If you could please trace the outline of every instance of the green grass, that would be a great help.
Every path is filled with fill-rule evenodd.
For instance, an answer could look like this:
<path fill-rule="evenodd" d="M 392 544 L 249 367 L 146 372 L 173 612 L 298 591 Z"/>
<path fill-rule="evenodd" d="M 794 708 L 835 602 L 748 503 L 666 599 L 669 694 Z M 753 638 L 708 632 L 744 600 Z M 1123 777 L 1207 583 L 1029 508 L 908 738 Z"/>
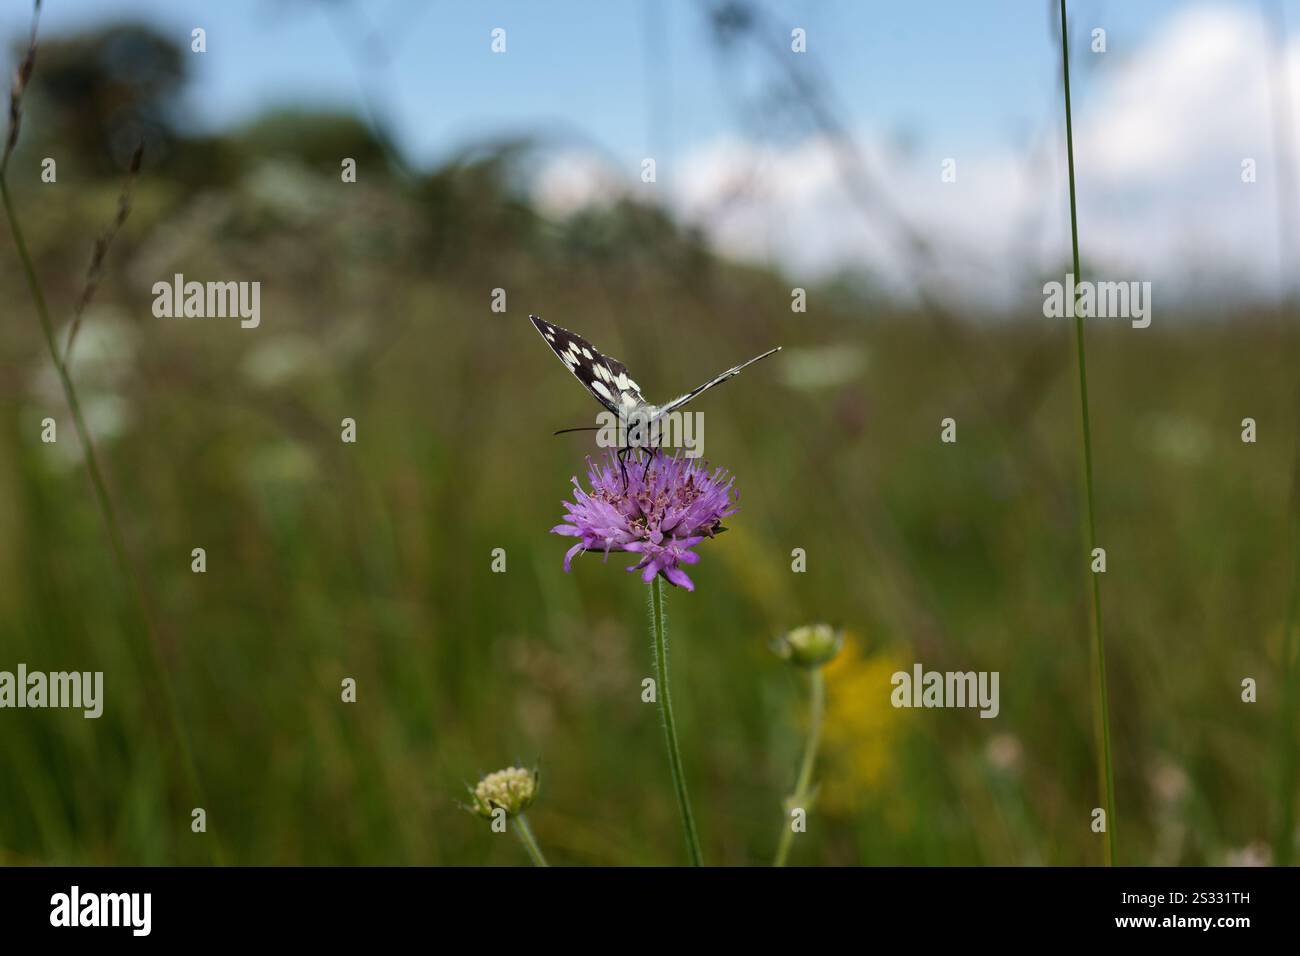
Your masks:
<path fill-rule="evenodd" d="M 862 658 L 1001 672 L 1002 714 L 891 710 L 886 686 L 828 674 L 827 720 L 815 775 L 824 791 L 790 857 L 795 863 L 1094 864 L 1099 847 L 1087 824 L 1096 799 L 1087 582 L 1079 576 L 1078 381 L 1048 354 L 1069 354 L 1071 328 L 1040 318 L 976 327 L 958 343 L 919 314 L 866 308 L 847 296 L 814 289 L 810 315 L 790 314 L 788 282 L 760 271 L 724 266 L 634 210 L 615 214 L 594 246 L 488 198 L 461 242 L 428 257 L 428 233 L 444 227 L 422 201 L 373 185 L 341 188 L 328 168 L 302 182 L 314 202 L 293 210 L 237 183 L 213 206 L 147 171 L 78 341 L 75 373 L 91 431 L 109 407 L 122 413 L 120 431 L 97 438 L 106 486 L 171 650 L 167 671 L 208 809 L 208 834 L 189 832 L 190 794 L 131 593 L 115 563 L 12 246 L 0 237 L 0 286 L 9 305 L 0 343 L 0 667 L 103 669 L 108 706 L 99 722 L 65 712 L 6 712 L 0 731 L 0 859 L 7 863 L 209 863 L 215 847 L 230 864 L 522 864 L 521 848 L 457 809 L 465 782 L 510 763 L 542 761 L 542 793 L 528 817 L 552 864 L 680 863 L 679 823 L 654 707 L 645 703 L 644 586 L 615 559 L 585 556 L 563 574 L 564 540 L 550 535 L 590 437 L 550 431 L 586 422 L 595 409 L 539 342 L 525 315 L 536 310 L 629 361 L 651 395 L 670 394 L 774 343 L 787 349 L 702 401 L 707 457 L 737 471 L 742 508 L 692 571 L 696 593 L 672 592 L 674 709 L 705 859 L 716 865 L 771 861 L 805 734 L 806 689 L 766 647 L 773 634 L 814 619 L 842 623 Z M 1118 325 L 1089 329 L 1089 390 L 1099 538 L 1108 546 L 1107 633 L 1116 789 L 1124 795 L 1124 862 L 1213 863 L 1269 836 L 1279 697 L 1242 704 L 1239 680 L 1278 673 L 1290 576 L 1288 524 L 1298 334 L 1267 316 L 1221 314 L 1134 330 Z M 117 184 L 47 196 L 24 184 L 14 201 L 31 215 L 28 239 L 55 317 L 70 315 L 91 235 L 70 226 L 111 217 Z M 263 327 L 152 318 L 146 276 L 263 279 Z M 863 370 L 849 382 L 815 390 L 785 383 L 789 358 L 814 345 L 859 353 Z M 39 442 L 43 416 L 59 419 L 58 445 Z M 1260 421 L 1259 443 L 1240 442 L 1241 417 Z M 957 418 L 958 444 L 940 444 L 939 421 Z M 510 312 L 489 312 L 489 292 L 508 288 Z M 207 549 L 207 574 L 190 573 L 191 548 Z M 339 441 L 341 418 L 357 419 L 358 443 Z M 341 703 L 340 681 L 357 679 L 358 703 Z M 808 550 L 807 573 L 790 572 L 792 548 Z M 507 573 L 490 572 L 494 547 L 507 549 Z"/>

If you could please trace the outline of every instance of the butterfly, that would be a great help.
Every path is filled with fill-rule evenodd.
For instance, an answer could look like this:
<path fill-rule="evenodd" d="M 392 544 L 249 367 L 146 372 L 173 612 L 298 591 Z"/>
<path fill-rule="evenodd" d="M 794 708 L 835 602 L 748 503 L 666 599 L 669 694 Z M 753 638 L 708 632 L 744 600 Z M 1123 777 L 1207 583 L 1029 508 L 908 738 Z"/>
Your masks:
<path fill-rule="evenodd" d="M 705 383 L 662 405 L 654 405 L 646 401 L 637 382 L 631 378 L 625 365 L 617 360 L 603 354 L 581 336 L 547 322 L 536 315 L 529 315 L 530 320 L 549 347 L 598 402 L 624 422 L 640 422 L 644 427 L 628 430 L 628 447 L 620 450 L 620 463 L 630 448 L 646 446 L 645 434 L 654 432 L 656 424 L 668 414 L 679 409 L 705 391 L 733 377 L 749 366 L 780 351 L 779 346 L 725 371 Z"/>

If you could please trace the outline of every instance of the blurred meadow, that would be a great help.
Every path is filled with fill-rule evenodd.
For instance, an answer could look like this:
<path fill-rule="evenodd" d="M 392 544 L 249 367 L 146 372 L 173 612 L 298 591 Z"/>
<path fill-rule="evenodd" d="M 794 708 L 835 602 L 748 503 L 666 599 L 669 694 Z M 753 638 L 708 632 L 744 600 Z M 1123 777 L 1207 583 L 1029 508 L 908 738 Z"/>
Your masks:
<path fill-rule="evenodd" d="M 8 228 L 0 236 L 0 669 L 104 671 L 106 707 L 97 721 L 73 711 L 0 711 L 0 863 L 524 865 L 523 850 L 459 808 L 466 783 L 513 763 L 542 767 L 532 827 L 555 865 L 677 864 L 685 861 L 658 717 L 640 691 L 652 671 L 645 591 L 625 555 L 584 555 L 564 574 L 566 540 L 548 533 L 594 445 L 590 435 L 550 432 L 589 423 L 596 407 L 549 353 L 525 317 L 534 311 L 626 362 L 651 399 L 673 396 L 778 343 L 785 351 L 703 398 L 706 458 L 736 473 L 741 508 L 691 571 L 697 590 L 667 593 L 677 727 L 707 862 L 740 866 L 770 862 L 803 746 L 806 684 L 768 648 L 777 634 L 814 620 L 843 626 L 847 645 L 827 671 L 828 710 L 808 831 L 793 842 L 792 865 L 1097 865 L 1103 846 L 1088 824 L 1099 799 L 1073 327 L 1041 316 L 1040 284 L 1068 267 L 1061 255 L 1005 309 L 929 294 L 925 235 L 897 239 L 920 277 L 913 295 L 891 295 L 869 271 L 836 270 L 806 281 L 780 265 L 726 255 L 699 225 L 630 192 L 559 215 L 542 208 L 528 187 L 550 145 L 519 130 L 465 144 L 428 169 L 406 162 L 374 113 L 283 108 L 216 132 L 184 129 L 170 104 L 189 85 L 187 36 L 128 21 L 42 35 L 8 182 L 63 342 L 97 237 L 113 218 L 136 140 L 146 155 L 69 363 L 154 630 L 142 624 L 139 595 L 116 563 Z M 1300 331 L 1291 304 L 1242 296 L 1165 306 L 1149 330 L 1116 320 L 1086 327 L 1099 539 L 1109 554 L 1102 590 L 1115 769 L 1119 863 L 1190 865 L 1277 861 L 1296 839 L 1278 831 L 1288 791 L 1282 730 L 1283 638 L 1294 585 Z M 1001 714 L 892 708 L 890 676 L 918 661 L 928 669 L 999 671 Z M 151 286 L 173 276 L 262 282 L 261 324 L 154 318 Z M 716 42 L 738 46 L 745 5 L 715 4 Z M 44 156 L 58 157 L 58 184 L 40 182 Z M 207 834 L 190 833 L 191 807 L 207 809 Z M 357 159 L 358 182 L 340 183 L 340 158 Z M 1242 678 L 1258 681 L 1259 703 L 1242 703 Z M 808 312 L 791 311 L 794 286 L 808 288 Z M 1244 417 L 1258 420 L 1259 442 L 1241 442 Z M 957 420 L 957 444 L 939 442 L 945 417 Z M 888 204 L 906 214 L 908 193 L 886 189 Z M 357 680 L 357 703 L 340 702 L 345 677 Z M 1040 77 L 1044 101 L 1060 94 L 1051 72 Z M 40 441 L 45 417 L 57 420 L 57 443 Z M 356 444 L 340 441 L 342 419 L 356 420 Z M 794 548 L 806 549 L 807 572 L 791 573 Z M 494 548 L 506 550 L 507 573 L 491 572 Z M 495 288 L 507 289 L 508 311 L 491 311 Z M 196 547 L 206 549 L 207 572 L 190 571 Z M 178 744 L 169 696 L 194 766 Z"/>

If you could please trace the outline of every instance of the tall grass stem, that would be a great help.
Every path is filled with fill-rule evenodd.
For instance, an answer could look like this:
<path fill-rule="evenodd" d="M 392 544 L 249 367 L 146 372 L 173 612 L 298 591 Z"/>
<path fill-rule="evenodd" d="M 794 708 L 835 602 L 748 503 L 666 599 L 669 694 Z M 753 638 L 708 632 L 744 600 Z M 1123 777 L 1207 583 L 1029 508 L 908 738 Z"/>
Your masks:
<path fill-rule="evenodd" d="M 1273 863 L 1280 867 L 1290 866 L 1294 859 L 1296 843 L 1296 799 L 1299 753 L 1296 740 L 1297 712 L 1296 632 L 1300 607 L 1300 431 L 1297 427 L 1290 509 L 1291 582 L 1282 641 L 1282 672 L 1283 686 L 1278 743 L 1279 753 L 1277 776 L 1278 803 L 1273 842 Z M 1295 318 L 1300 304 L 1294 281 L 1294 262 L 1300 250 L 1296 240 L 1297 195 L 1294 158 L 1293 111 L 1288 85 L 1289 68 L 1287 52 L 1288 31 L 1283 0 L 1272 0 L 1270 25 L 1272 60 L 1269 72 L 1277 173 L 1277 197 L 1279 256 L 1282 272 L 1283 309 Z"/>
<path fill-rule="evenodd" d="M 1106 836 L 1104 858 L 1106 866 L 1114 865 L 1116 851 L 1114 777 L 1111 745 L 1108 694 L 1099 573 L 1090 571 L 1092 608 L 1091 616 L 1097 700 L 1096 710 L 1101 745 L 1098 761 L 1106 812 Z M 1091 557 L 1097 546 L 1092 450 L 1083 319 L 1076 299 L 1074 305 L 1075 331 L 1079 384 L 1088 542 L 1088 556 L 1083 565 L 1090 569 Z M 1060 18 L 1064 103 L 1066 126 L 1073 266 L 1076 288 L 1082 283 L 1080 261 L 1070 85 L 1068 32 L 1065 0 L 1060 0 Z"/>

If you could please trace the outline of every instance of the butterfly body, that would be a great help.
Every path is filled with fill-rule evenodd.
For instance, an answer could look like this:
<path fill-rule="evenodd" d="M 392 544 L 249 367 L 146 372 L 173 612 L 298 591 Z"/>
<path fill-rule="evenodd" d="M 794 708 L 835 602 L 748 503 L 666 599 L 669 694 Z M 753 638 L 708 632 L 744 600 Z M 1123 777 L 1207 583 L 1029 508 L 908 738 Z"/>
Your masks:
<path fill-rule="evenodd" d="M 630 422 L 639 426 L 628 430 L 628 447 L 648 447 L 656 425 L 662 418 L 680 408 L 706 390 L 736 375 L 745 367 L 780 351 L 780 346 L 722 373 L 704 384 L 662 405 L 656 405 L 644 399 L 639 384 L 629 376 L 627 368 L 619 361 L 603 354 L 581 336 L 552 324 L 535 315 L 530 315 L 530 320 L 549 347 L 596 400 L 624 423 Z"/>

